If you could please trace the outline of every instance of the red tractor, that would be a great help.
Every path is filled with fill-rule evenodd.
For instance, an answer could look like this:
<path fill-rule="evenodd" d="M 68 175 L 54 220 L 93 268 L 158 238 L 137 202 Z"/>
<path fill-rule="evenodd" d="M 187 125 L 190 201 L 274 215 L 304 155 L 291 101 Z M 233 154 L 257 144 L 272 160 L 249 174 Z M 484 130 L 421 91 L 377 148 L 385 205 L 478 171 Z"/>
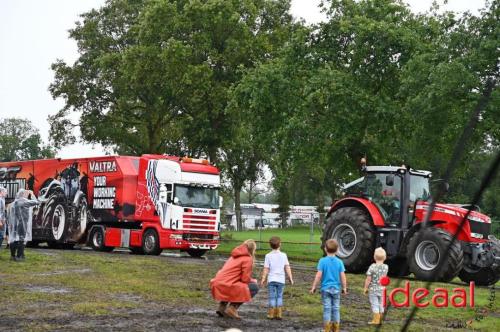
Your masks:
<path fill-rule="evenodd" d="M 463 282 L 473 281 L 478 285 L 493 285 L 500 279 L 500 242 L 491 234 L 491 221 L 489 217 L 476 210 L 471 211 L 446 257 L 445 252 L 461 222 L 469 210 L 465 206 L 453 204 L 436 204 L 426 226 L 424 224 L 425 216 L 430 206 L 430 195 L 429 184 L 432 173 L 404 167 L 384 166 L 363 166 L 365 176 L 344 186 L 345 197 L 334 202 L 328 213 L 322 239 L 323 245 L 326 240 L 332 238 L 339 243 L 338 257 L 342 259 L 348 272 L 365 272 L 372 261 L 374 249 L 380 246 L 386 249 L 390 273 L 396 276 L 405 276 L 413 273 L 418 280 L 449 281 L 458 275 Z M 436 271 L 440 263 L 441 269 Z"/>

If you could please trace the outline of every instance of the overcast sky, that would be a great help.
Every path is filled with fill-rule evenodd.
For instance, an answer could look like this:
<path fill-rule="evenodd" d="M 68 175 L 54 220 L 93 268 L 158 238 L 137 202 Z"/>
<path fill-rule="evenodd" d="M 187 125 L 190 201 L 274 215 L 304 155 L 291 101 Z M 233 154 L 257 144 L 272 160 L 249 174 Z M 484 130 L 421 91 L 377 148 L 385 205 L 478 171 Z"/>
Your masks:
<path fill-rule="evenodd" d="M 68 31 L 79 18 L 79 14 L 104 4 L 105 0 L 0 0 L 0 118 L 17 116 L 30 119 L 40 130 L 43 138 L 47 141 L 49 126 L 47 120 L 47 115 L 56 113 L 63 105 L 62 100 L 53 100 L 47 89 L 54 78 L 50 66 L 58 57 L 68 63 L 73 63 L 78 57 L 76 43 L 68 38 Z M 292 14 L 297 17 L 301 17 L 310 23 L 317 23 L 325 18 L 318 8 L 319 0 L 292 0 Z M 63 148 L 58 154 L 59 157 L 66 158 L 103 155 L 103 148 L 79 144 Z M 461 12 L 468 10 L 475 13 L 484 6 L 485 0 L 450 0 L 445 9 Z M 426 11 L 430 6 L 433 0 L 407 0 L 413 10 L 419 12 Z"/>

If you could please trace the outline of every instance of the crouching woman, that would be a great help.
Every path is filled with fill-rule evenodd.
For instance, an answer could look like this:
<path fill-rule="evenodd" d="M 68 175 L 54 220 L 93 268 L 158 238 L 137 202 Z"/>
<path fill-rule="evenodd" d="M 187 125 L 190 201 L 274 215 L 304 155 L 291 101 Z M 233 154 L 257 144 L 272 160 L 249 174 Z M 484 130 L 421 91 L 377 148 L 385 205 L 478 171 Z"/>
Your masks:
<path fill-rule="evenodd" d="M 257 294 L 258 290 L 257 280 L 251 278 L 253 269 L 256 244 L 253 240 L 246 240 L 243 244 L 233 249 L 231 255 L 222 268 L 210 282 L 211 291 L 214 299 L 220 302 L 216 313 L 220 316 L 227 316 L 232 318 L 239 319 L 238 309 L 243 303 L 248 302 Z"/>

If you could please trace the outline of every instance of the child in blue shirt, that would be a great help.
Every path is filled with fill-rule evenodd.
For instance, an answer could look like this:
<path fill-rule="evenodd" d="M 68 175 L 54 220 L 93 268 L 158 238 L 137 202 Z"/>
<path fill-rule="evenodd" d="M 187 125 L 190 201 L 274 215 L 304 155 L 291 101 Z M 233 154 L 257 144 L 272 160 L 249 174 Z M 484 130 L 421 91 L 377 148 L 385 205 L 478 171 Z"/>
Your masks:
<path fill-rule="evenodd" d="M 325 331 L 331 331 L 335 332 L 340 331 L 340 293 L 347 294 L 347 282 L 345 274 L 345 268 L 343 262 L 335 255 L 338 249 L 338 242 L 332 239 L 328 239 L 325 244 L 325 250 L 327 255 L 319 260 L 317 268 L 317 272 L 310 292 L 312 295 L 315 291 L 319 282 L 321 282 L 321 293 L 323 308 L 323 319 Z"/>

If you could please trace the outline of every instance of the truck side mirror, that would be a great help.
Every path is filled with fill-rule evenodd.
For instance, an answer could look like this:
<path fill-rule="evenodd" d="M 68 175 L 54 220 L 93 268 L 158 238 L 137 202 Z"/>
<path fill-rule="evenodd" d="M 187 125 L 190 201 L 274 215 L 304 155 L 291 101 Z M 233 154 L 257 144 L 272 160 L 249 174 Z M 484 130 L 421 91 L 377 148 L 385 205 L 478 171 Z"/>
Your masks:
<path fill-rule="evenodd" d="M 223 198 L 221 197 L 219 197 L 219 208 L 222 208 L 223 206 Z"/>
<path fill-rule="evenodd" d="M 394 175 L 390 174 L 391 175 L 387 175 L 386 178 L 386 185 L 389 186 L 393 186 L 394 184 Z"/>
<path fill-rule="evenodd" d="M 178 197 L 174 197 L 174 201 L 173 199 L 174 204 L 178 205 L 179 204 L 179 200 Z"/>

